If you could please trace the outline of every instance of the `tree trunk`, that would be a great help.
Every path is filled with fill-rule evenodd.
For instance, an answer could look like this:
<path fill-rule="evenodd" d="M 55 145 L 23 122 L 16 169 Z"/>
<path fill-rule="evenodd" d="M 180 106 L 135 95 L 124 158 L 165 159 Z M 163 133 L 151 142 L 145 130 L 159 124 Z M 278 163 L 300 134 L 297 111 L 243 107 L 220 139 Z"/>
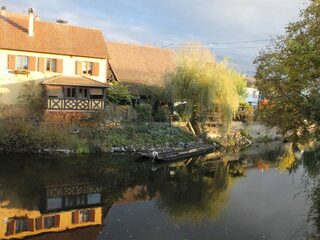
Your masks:
<path fill-rule="evenodd" d="M 196 107 L 196 106 L 194 106 L 194 108 L 192 112 L 192 116 L 191 117 L 190 122 L 193 128 L 196 135 L 198 136 L 202 134 L 202 130 L 200 125 L 198 121 L 197 120 L 196 112 L 197 114 Z"/>

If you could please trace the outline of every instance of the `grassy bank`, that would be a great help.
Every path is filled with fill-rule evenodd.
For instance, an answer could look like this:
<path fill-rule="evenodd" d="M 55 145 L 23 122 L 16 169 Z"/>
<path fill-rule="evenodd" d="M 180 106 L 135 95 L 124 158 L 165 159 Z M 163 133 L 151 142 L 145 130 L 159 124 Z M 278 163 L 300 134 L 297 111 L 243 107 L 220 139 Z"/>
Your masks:
<path fill-rule="evenodd" d="M 166 146 L 176 146 L 196 141 L 195 137 L 188 133 L 176 127 L 172 127 L 166 123 L 157 123 L 153 122 L 139 123 L 135 122 L 127 123 L 118 123 L 100 126 L 88 126 L 70 125 L 66 126 L 45 122 L 31 122 L 15 120 L 9 121 L 0 121 L 0 152 L 29 152 L 36 153 L 48 149 L 68 149 L 77 154 L 104 152 L 108 152 L 116 150 L 136 151 L 147 148 Z"/>

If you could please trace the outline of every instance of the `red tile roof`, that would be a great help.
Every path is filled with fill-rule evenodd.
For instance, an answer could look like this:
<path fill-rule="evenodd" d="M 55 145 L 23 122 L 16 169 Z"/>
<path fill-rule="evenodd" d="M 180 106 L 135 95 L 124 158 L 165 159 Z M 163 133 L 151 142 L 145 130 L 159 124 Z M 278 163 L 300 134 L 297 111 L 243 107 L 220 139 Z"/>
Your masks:
<path fill-rule="evenodd" d="M 34 20 L 34 36 L 30 37 L 28 34 L 29 15 L 18 14 L 7 12 L 4 16 L 0 15 L 0 49 L 18 50 L 23 51 L 36 52 L 66 55 L 88 57 L 99 58 L 103 59 L 107 58 L 107 53 L 106 46 L 102 32 L 96 29 L 87 28 L 38 20 Z"/>
<path fill-rule="evenodd" d="M 139 84 L 148 85 L 156 85 L 160 86 L 163 85 L 165 74 L 175 69 L 174 52 L 167 49 L 163 49 L 155 47 L 149 46 L 144 46 L 132 44 L 111 42 L 107 42 L 108 53 L 110 57 L 109 62 L 119 81 L 126 84 L 141 85 Z"/>

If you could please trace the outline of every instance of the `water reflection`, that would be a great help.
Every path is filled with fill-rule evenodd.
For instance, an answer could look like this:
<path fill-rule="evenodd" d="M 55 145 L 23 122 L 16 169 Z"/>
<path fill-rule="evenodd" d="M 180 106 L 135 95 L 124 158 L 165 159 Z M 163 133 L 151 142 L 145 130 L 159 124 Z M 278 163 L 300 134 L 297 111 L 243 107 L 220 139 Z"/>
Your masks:
<path fill-rule="evenodd" d="M 157 209 L 163 213 L 176 224 L 184 224 L 188 223 L 199 224 L 221 218 L 225 209 L 232 208 L 228 204 L 237 183 L 246 178 L 248 174 L 252 169 L 264 172 L 275 168 L 280 174 L 290 174 L 296 172 L 302 159 L 309 174 L 315 179 L 318 175 L 313 161 L 309 160 L 307 151 L 301 159 L 301 153 L 290 144 L 274 144 L 255 145 L 241 153 L 227 155 L 219 159 L 214 155 L 209 155 L 168 164 L 154 165 L 150 163 L 136 163 L 130 157 L 118 156 L 100 156 L 88 158 L 62 158 L 11 156 L 1 160 L 0 179 L 0 239 L 6 239 L 30 237 L 34 239 L 97 239 L 102 231 L 103 239 L 113 239 L 103 235 L 107 231 L 109 223 L 104 220 L 108 218 L 111 206 L 126 206 L 126 204 L 141 202 L 156 202 Z M 319 210 L 320 205 L 318 185 L 311 191 L 314 213 L 312 218 L 319 226 L 320 218 Z M 150 220 L 156 222 L 155 216 L 149 215 Z M 137 228 L 144 228 L 131 222 Z M 114 239 L 123 239 L 120 236 Z M 320 170 L 319 164 L 316 168 Z"/>

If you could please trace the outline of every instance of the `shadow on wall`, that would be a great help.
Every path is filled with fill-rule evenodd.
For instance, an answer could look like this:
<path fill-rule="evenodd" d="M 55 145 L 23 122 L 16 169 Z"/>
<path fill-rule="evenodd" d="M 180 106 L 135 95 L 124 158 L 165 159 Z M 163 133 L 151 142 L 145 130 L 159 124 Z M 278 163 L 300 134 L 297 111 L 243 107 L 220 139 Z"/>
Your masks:
<path fill-rule="evenodd" d="M 41 84 L 44 80 L 45 79 L 41 79 L 37 80 L 29 80 L 18 82 L 9 83 L 3 84 L 0 85 L 0 103 L 3 104 L 16 104 L 17 102 L 17 97 L 18 97 L 21 90 L 24 86 L 24 85 L 33 81 L 38 84 Z"/>

